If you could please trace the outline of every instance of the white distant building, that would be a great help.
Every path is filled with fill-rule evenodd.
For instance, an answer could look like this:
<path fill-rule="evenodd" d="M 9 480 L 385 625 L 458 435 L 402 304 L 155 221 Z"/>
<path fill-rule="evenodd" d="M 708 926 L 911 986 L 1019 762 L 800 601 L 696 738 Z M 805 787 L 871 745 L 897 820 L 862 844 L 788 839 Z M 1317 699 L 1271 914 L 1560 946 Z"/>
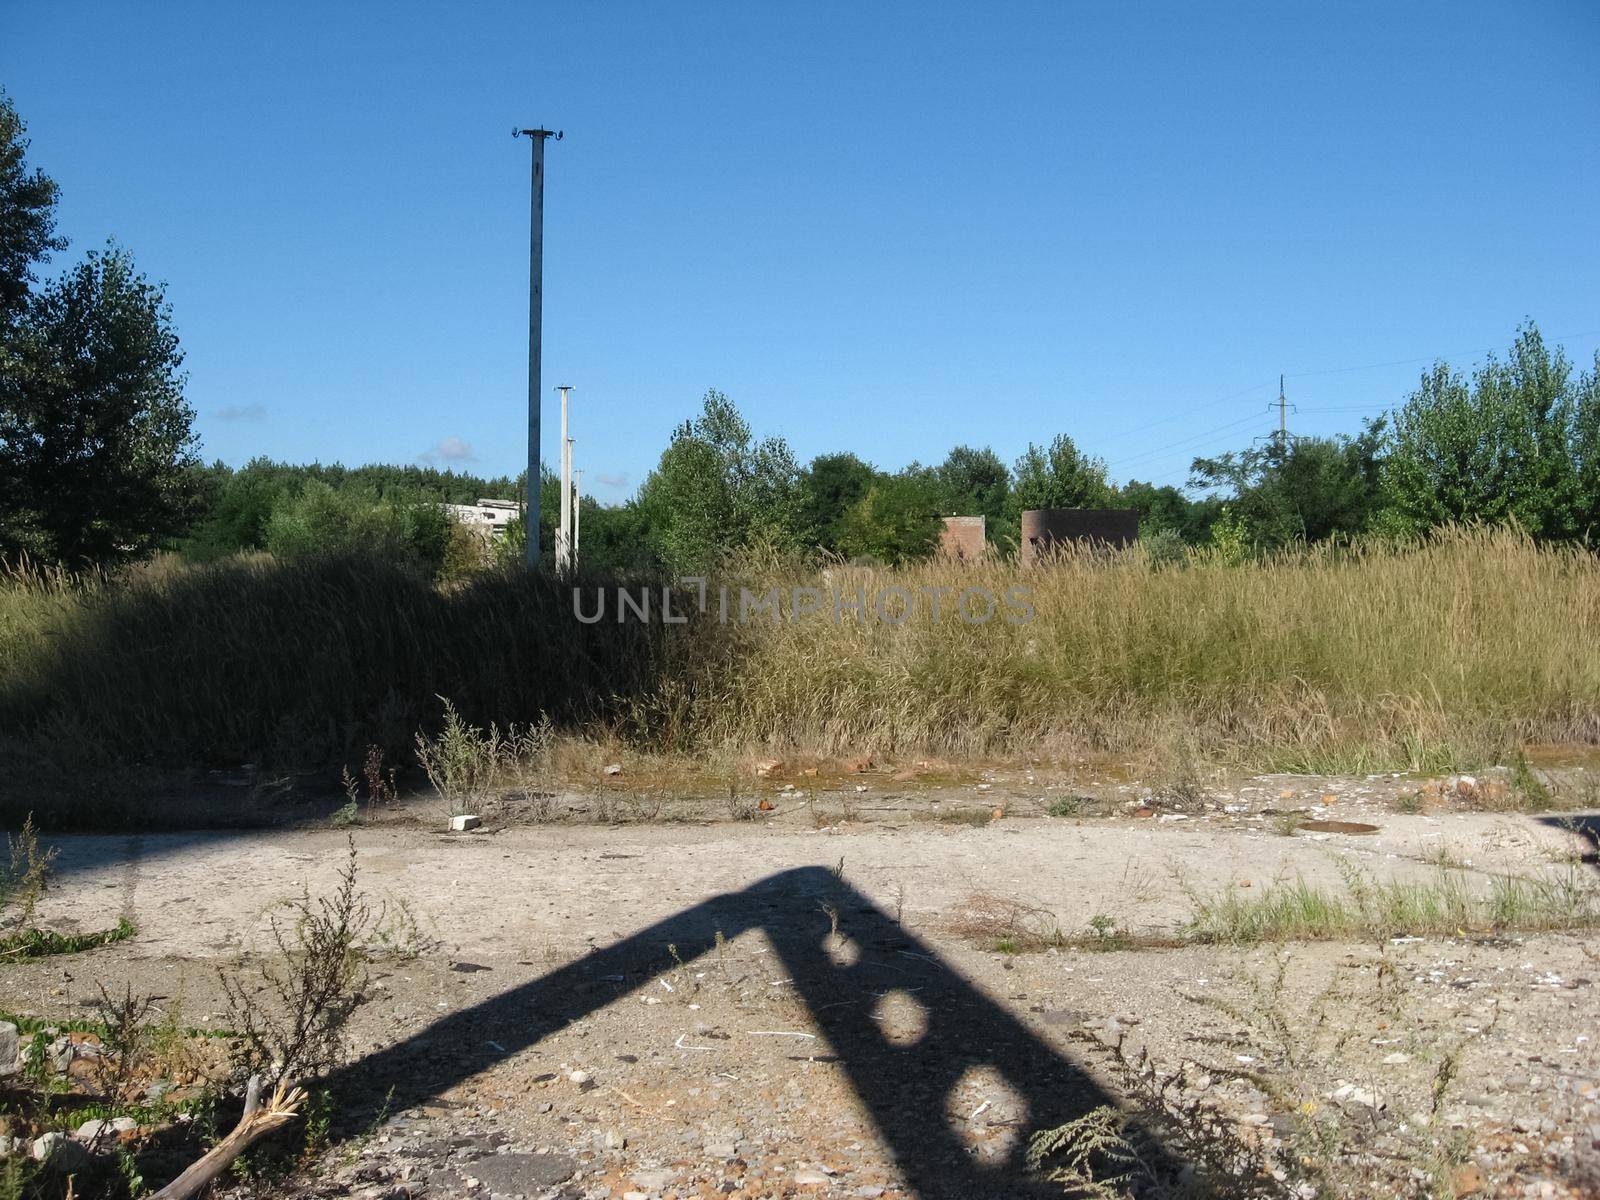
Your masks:
<path fill-rule="evenodd" d="M 520 504 L 514 500 L 490 499 L 480 499 L 473 505 L 446 504 L 446 509 L 453 519 L 476 532 L 492 538 L 503 537 L 506 529 L 512 519 L 520 515 Z"/>

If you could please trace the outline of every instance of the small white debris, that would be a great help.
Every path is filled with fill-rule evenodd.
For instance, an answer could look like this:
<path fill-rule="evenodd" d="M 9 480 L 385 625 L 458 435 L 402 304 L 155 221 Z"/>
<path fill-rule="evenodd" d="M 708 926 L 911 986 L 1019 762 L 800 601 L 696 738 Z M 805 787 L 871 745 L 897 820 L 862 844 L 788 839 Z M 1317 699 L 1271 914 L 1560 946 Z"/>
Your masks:
<path fill-rule="evenodd" d="M 1363 1089 L 1351 1084 L 1346 1083 L 1331 1094 L 1331 1098 L 1337 1101 L 1347 1101 L 1377 1110 L 1381 1110 L 1386 1107 L 1386 1102 L 1376 1093 Z"/>

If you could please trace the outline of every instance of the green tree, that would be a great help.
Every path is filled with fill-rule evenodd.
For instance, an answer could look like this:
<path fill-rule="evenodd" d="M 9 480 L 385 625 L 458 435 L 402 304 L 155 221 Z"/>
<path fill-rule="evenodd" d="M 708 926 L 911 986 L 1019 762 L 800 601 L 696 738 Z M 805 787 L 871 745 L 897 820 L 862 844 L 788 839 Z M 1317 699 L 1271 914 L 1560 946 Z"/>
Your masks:
<path fill-rule="evenodd" d="M 1204 544 L 1209 538 L 1210 529 L 1222 502 L 1210 496 L 1192 500 L 1177 487 L 1132 480 L 1118 489 L 1111 503 L 1134 509 L 1139 513 L 1141 539 L 1161 533 L 1179 538 L 1182 542 L 1192 545 Z"/>
<path fill-rule="evenodd" d="M 1014 466 L 1015 482 L 1012 491 L 1012 510 L 1019 515 L 1021 511 L 1050 508 L 1096 508 L 1108 505 L 1113 497 L 1104 462 L 1083 454 L 1068 435 L 1056 436 L 1047 448 L 1031 444 Z"/>
<path fill-rule="evenodd" d="M 207 560 L 238 552 L 265 549 L 267 524 L 275 507 L 286 497 L 298 491 L 301 481 L 293 477 L 290 469 L 258 457 L 236 472 L 219 463 L 210 468 L 211 484 L 202 490 L 203 514 L 181 546 L 183 553 L 192 558 Z"/>
<path fill-rule="evenodd" d="M 191 521 L 197 481 L 193 413 L 183 396 L 182 358 L 161 289 L 137 273 L 126 253 L 114 247 L 88 259 L 32 296 L 0 380 L 0 553 L 24 551 L 47 560 L 76 565 L 137 557 L 183 531 Z"/>
<path fill-rule="evenodd" d="M 1224 504 L 1211 526 L 1209 538 L 1209 548 L 1224 565 L 1234 566 L 1242 564 L 1250 556 L 1252 537 L 1247 521 L 1230 506 Z"/>
<path fill-rule="evenodd" d="M 352 488 L 338 489 L 319 479 L 309 480 L 294 497 L 283 498 L 272 510 L 265 529 L 265 548 L 282 557 L 299 557 L 326 554 L 370 554 L 388 559 L 408 562 L 432 575 L 440 572 L 451 552 L 455 524 L 440 503 L 425 499 L 379 499 L 375 494 Z"/>
<path fill-rule="evenodd" d="M 1341 534 L 1354 534 L 1366 529 L 1379 499 L 1379 454 L 1382 438 L 1382 421 L 1372 422 L 1358 438 L 1298 438 L 1193 461 L 1191 487 L 1227 490 L 1234 517 L 1243 520 L 1263 547 L 1279 547 L 1295 541 L 1316 542 Z"/>
<path fill-rule="evenodd" d="M 1576 376 L 1562 351 L 1551 352 L 1532 321 L 1522 327 L 1506 362 L 1492 356 L 1468 379 L 1441 361 L 1422 377 L 1418 388 L 1394 414 L 1381 475 L 1386 525 L 1419 531 L 1452 521 L 1514 522 L 1542 539 L 1592 536 L 1596 530 L 1594 457 L 1596 374 Z"/>
<path fill-rule="evenodd" d="M 25 128 L 8 99 L 0 95 L 0 557 L 20 552 L 75 566 L 139 556 L 183 530 L 191 518 L 201 478 L 194 453 L 193 412 L 183 397 L 182 357 L 162 291 L 137 272 L 128 253 L 115 247 L 90 255 L 60 278 L 39 286 L 35 269 L 65 243 L 54 235 L 55 183 L 27 166 Z"/>
<path fill-rule="evenodd" d="M 786 442 L 780 438 L 754 439 L 749 426 L 726 396 L 714 390 L 706 394 L 700 416 L 679 426 L 658 465 L 641 487 L 639 498 L 654 549 L 661 561 L 674 570 L 709 570 L 727 551 L 765 541 L 783 550 L 798 547 L 801 537 L 800 471 Z"/>
<path fill-rule="evenodd" d="M 275 508 L 296 498 L 308 483 L 317 481 L 340 493 L 351 492 L 368 505 L 381 501 L 397 505 L 437 503 L 471 503 L 480 498 L 520 498 L 520 481 L 503 476 L 487 478 L 407 464 L 372 464 L 350 468 L 337 464 L 286 464 L 258 456 L 236 471 L 219 462 L 198 472 L 202 516 L 179 547 L 187 555 L 200 559 L 265 548 L 267 524 Z M 549 474 L 547 506 L 554 502 L 558 485 Z"/>
<path fill-rule="evenodd" d="M 800 522 L 807 542 L 826 551 L 838 553 L 844 518 L 853 506 L 862 499 L 877 477 L 875 469 L 851 452 L 818 455 L 803 472 L 800 481 Z"/>
<path fill-rule="evenodd" d="M 952 449 L 942 463 L 933 470 L 938 506 L 944 515 L 985 516 L 987 536 L 992 542 L 1001 532 L 1011 501 L 1011 474 L 999 456 L 990 448 L 978 449 L 962 445 Z"/>
<path fill-rule="evenodd" d="M 1574 487 L 1573 522 L 1575 535 L 1591 543 L 1600 538 L 1600 351 L 1596 351 L 1590 371 L 1582 375 L 1572 388 L 1571 448 Z"/>
<path fill-rule="evenodd" d="M 940 526 L 936 493 L 928 474 L 913 466 L 898 475 L 880 475 L 860 500 L 848 510 L 841 522 L 838 550 L 848 557 L 869 557 L 888 564 L 897 564 L 928 556 L 936 543 Z"/>
<path fill-rule="evenodd" d="M 39 170 L 27 171 L 26 154 L 30 142 L 25 137 L 26 128 L 5 92 L 0 89 L 0 330 L 15 323 L 23 315 L 32 284 L 36 281 L 35 267 L 48 259 L 53 251 L 64 249 L 67 241 L 55 235 L 55 207 L 58 197 L 58 185 Z"/>

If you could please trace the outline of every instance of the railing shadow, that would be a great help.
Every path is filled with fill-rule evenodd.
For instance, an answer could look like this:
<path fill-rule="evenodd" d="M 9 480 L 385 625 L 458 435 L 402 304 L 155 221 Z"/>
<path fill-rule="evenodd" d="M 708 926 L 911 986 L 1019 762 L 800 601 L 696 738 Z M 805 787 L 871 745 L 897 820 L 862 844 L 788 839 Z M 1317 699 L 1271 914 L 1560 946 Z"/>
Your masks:
<path fill-rule="evenodd" d="M 712 947 L 718 932 L 730 939 L 753 929 L 765 934 L 908 1182 L 919 1196 L 952 1200 L 1054 1195 L 1023 1162 L 1027 1132 L 1058 1125 L 1115 1100 L 1080 1067 L 988 998 L 904 927 L 827 869 L 808 867 L 779 872 L 737 893 L 718 895 L 529 983 L 442 1018 L 413 1036 L 353 1063 L 327 1083 L 341 1098 L 342 1125 L 357 1130 L 386 1102 L 396 1110 L 422 1104 L 494 1064 L 649 983 L 668 961 L 666 947 L 672 944 L 686 961 Z M 1027 1105 L 1023 1127 L 999 1161 L 979 1161 L 947 1117 L 952 1091 L 973 1068 L 993 1068 Z M 927 1029 L 912 1045 L 893 1044 L 872 1012 L 878 997 L 890 989 L 903 989 L 924 1008 Z M 832 909 L 848 951 L 842 954 L 827 909 Z M 1166 1160 L 1155 1165 L 1165 1174 L 1176 1165 Z"/>
<path fill-rule="evenodd" d="M 1562 813 L 1541 816 L 1536 818 L 1539 823 L 1572 835 L 1587 844 L 1588 849 L 1579 853 L 1581 863 L 1600 869 L 1600 813 Z"/>

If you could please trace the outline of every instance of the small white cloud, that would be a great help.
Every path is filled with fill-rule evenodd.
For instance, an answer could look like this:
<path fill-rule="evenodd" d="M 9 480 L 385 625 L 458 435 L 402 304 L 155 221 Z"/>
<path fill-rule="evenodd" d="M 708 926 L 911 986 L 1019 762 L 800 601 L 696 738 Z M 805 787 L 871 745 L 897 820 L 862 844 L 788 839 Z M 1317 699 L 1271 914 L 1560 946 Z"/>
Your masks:
<path fill-rule="evenodd" d="M 602 473 L 595 477 L 598 483 L 609 488 L 622 489 L 626 488 L 628 484 L 628 476 L 624 474 L 608 474 Z"/>
<path fill-rule="evenodd" d="M 477 457 L 471 443 L 458 437 L 451 436 L 442 439 L 420 457 L 424 460 L 430 462 L 463 463 L 476 461 Z"/>
<path fill-rule="evenodd" d="M 267 412 L 265 405 L 258 403 L 252 403 L 243 405 L 230 405 L 219 408 L 215 412 L 215 416 L 220 420 L 229 422 L 252 421 L 259 420 L 265 417 Z"/>

